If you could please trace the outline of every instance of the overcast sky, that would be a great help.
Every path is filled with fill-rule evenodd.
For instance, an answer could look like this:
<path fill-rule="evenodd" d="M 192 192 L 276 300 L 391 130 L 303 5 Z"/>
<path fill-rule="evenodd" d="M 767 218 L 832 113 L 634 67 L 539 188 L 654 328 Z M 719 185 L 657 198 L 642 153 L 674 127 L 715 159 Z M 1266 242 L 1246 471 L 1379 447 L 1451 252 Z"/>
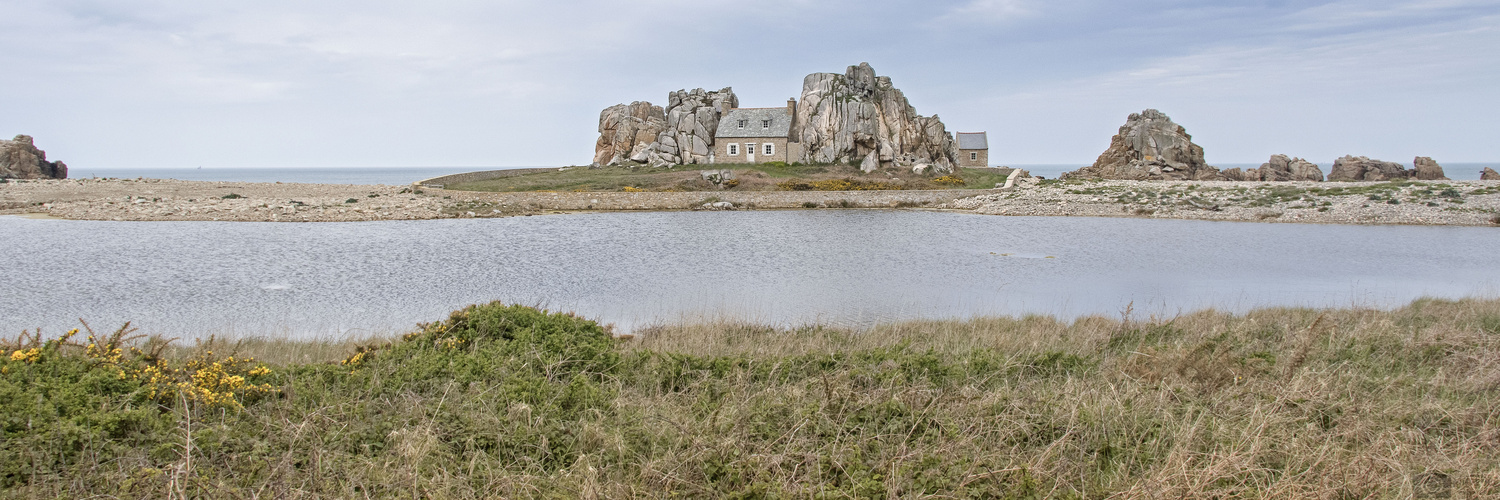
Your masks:
<path fill-rule="evenodd" d="M 438 1 L 0 0 L 0 135 L 31 134 L 51 158 L 78 167 L 514 166 L 583 164 L 591 158 L 601 108 L 640 99 L 663 105 L 671 89 L 733 87 L 744 107 L 778 106 L 799 93 L 802 77 L 866 61 L 904 91 L 921 115 L 939 114 L 951 131 L 989 131 L 993 164 L 1092 163 L 1129 113 L 1156 107 L 1187 128 L 1213 164 L 1258 163 L 1278 152 L 1325 163 L 1347 153 L 1409 163 L 1414 155 L 1431 156 L 1443 163 L 1500 160 L 1500 0 L 1214 1 L 1190 0 L 930 0 L 906 2 L 861 0 L 655 1 Z"/>

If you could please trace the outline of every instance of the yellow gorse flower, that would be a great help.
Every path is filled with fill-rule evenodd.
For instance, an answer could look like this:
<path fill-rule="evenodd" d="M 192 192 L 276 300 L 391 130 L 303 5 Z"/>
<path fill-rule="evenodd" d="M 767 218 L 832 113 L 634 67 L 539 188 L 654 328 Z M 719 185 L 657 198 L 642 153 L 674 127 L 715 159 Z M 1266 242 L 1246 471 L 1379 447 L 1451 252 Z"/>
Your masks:
<path fill-rule="evenodd" d="M 13 361 L 22 361 L 30 363 L 33 363 L 39 360 L 41 356 L 41 348 L 31 348 L 33 349 L 20 350 L 14 351 L 9 358 Z"/>

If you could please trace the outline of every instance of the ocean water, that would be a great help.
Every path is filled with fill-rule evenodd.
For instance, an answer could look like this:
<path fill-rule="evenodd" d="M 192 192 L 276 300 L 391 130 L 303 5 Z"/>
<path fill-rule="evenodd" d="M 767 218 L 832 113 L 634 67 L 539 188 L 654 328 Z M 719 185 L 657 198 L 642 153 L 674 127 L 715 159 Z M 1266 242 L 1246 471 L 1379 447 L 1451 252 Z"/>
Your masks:
<path fill-rule="evenodd" d="M 0 274 L 0 335 L 38 328 L 55 333 L 77 326 L 78 317 L 108 329 L 130 320 L 144 332 L 191 338 L 211 334 L 315 336 L 400 332 L 465 305 L 495 300 L 574 311 L 627 330 L 652 323 L 723 317 L 783 325 L 814 323 L 855 326 L 895 320 L 1037 313 L 1067 318 L 1091 314 L 1116 315 L 1129 304 L 1139 314 L 1170 315 L 1207 307 L 1238 312 L 1261 306 L 1393 307 L 1420 297 L 1500 297 L 1500 230 L 1488 227 L 1350 226 L 1105 218 L 1009 217 L 901 209 L 577 214 L 510 218 L 340 223 L 150 222 L 69 221 L 0 217 L 0 255 L 31 256 Z"/>

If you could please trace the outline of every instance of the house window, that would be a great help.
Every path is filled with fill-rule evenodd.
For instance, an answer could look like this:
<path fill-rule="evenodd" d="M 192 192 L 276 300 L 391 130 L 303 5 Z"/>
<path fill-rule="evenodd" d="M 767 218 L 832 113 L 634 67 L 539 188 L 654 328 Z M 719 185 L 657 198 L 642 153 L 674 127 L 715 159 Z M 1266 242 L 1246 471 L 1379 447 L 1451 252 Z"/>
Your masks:
<path fill-rule="evenodd" d="M 971 152 L 970 155 L 970 159 L 973 160 L 977 160 L 977 156 L 978 156 L 977 152 Z"/>
<path fill-rule="evenodd" d="M 766 143 L 762 146 L 764 146 L 764 156 L 770 156 L 774 155 L 775 147 L 773 143 Z"/>
<path fill-rule="evenodd" d="M 768 119 L 766 120 L 762 120 L 762 128 L 765 129 L 769 129 L 771 122 L 772 121 Z"/>
<path fill-rule="evenodd" d="M 738 144 L 734 143 L 730 143 L 728 146 L 728 156 L 738 156 Z"/>
<path fill-rule="evenodd" d="M 739 128 L 745 128 L 748 120 L 738 120 L 737 124 Z"/>
<path fill-rule="evenodd" d="M 747 155 L 754 155 L 756 152 L 756 148 L 755 150 L 756 144 L 754 143 L 745 143 L 744 145 Z"/>

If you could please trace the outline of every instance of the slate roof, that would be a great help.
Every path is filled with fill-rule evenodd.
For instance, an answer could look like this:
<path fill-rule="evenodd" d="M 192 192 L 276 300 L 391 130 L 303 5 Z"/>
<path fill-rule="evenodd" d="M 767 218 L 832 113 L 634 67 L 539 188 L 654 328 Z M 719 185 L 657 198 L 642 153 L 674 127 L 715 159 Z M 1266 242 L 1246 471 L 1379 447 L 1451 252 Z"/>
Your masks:
<path fill-rule="evenodd" d="M 956 133 L 958 142 L 958 148 L 962 150 L 988 150 L 986 132 L 970 133 L 961 133 Z"/>
<path fill-rule="evenodd" d="M 788 138 L 792 117 L 785 106 L 776 108 L 735 108 L 730 110 L 721 118 L 715 136 L 717 138 Z M 770 120 L 769 128 L 763 127 L 763 120 Z M 744 120 L 745 124 L 743 128 L 739 126 L 740 120 Z"/>

